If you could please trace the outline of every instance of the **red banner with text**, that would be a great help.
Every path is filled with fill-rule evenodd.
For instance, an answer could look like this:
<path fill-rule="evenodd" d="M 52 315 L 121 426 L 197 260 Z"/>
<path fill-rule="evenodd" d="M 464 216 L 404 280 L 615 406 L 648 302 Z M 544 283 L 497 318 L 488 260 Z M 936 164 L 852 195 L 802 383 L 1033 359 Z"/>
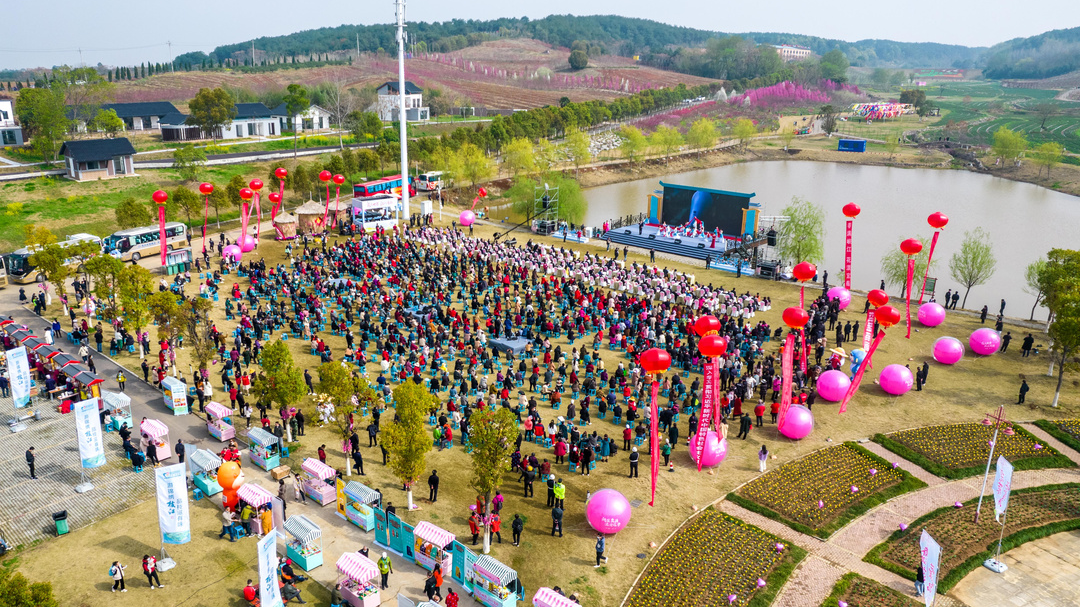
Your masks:
<path fill-rule="evenodd" d="M 651 489 L 649 506 L 654 506 L 656 485 L 658 477 L 660 457 L 658 431 L 658 407 L 657 403 L 659 388 L 659 383 L 654 376 L 651 387 L 650 408 L 650 447 Z"/>
<path fill-rule="evenodd" d="M 853 221 L 849 219 L 846 223 L 845 250 L 844 281 L 844 288 L 850 290 L 851 286 L 851 278 L 852 244 L 852 233 Z"/>
<path fill-rule="evenodd" d="M 696 444 L 695 449 L 698 472 L 702 470 L 702 457 L 705 445 L 705 439 L 712 423 L 714 412 L 714 403 L 716 396 L 715 385 L 717 372 L 718 358 L 711 357 L 706 359 L 704 366 L 704 381 L 701 401 L 702 405 L 700 421 L 696 433 Z M 717 420 L 721 416 L 716 414 Z"/>
<path fill-rule="evenodd" d="M 913 286 L 914 268 L 915 262 L 914 258 L 909 258 L 908 261 L 907 272 L 906 295 L 906 315 L 907 333 L 906 337 L 910 340 L 911 332 L 911 312 L 910 308 L 911 298 L 911 293 Z"/>
<path fill-rule="evenodd" d="M 850 384 L 849 388 L 842 401 L 838 413 L 842 413 L 846 412 L 847 405 L 857 390 L 866 369 L 871 366 L 871 358 L 876 349 L 885 335 L 885 331 L 883 329 L 874 340 L 867 352 L 863 361 Z"/>
<path fill-rule="evenodd" d="M 863 336 L 862 349 L 865 351 L 869 349 L 873 335 L 873 328 L 876 321 L 875 318 L 875 310 L 869 309 L 867 313 Z"/>
<path fill-rule="evenodd" d="M 168 247 L 166 240 L 166 209 L 165 205 L 158 205 L 159 232 L 160 254 L 160 261 L 162 266 L 166 266 L 166 254 Z"/>
<path fill-rule="evenodd" d="M 782 358 L 782 374 L 781 401 L 778 418 L 778 427 L 781 427 L 787 411 L 791 404 L 791 389 L 793 376 L 794 350 L 795 338 L 794 334 L 789 332 L 785 340 Z"/>

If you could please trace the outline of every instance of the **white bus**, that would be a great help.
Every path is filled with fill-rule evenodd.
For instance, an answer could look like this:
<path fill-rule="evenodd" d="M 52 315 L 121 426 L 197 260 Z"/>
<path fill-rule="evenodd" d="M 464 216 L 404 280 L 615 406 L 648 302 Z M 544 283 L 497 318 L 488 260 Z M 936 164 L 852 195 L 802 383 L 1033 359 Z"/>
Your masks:
<path fill-rule="evenodd" d="M 160 252 L 159 226 L 155 225 L 118 231 L 104 239 L 104 248 L 107 253 L 125 261 L 132 260 L 136 261 L 148 255 L 152 256 Z M 165 224 L 166 242 L 168 250 L 186 246 L 186 228 L 184 224 L 177 222 L 170 222 Z"/>
<path fill-rule="evenodd" d="M 4 263 L 9 281 L 18 284 L 28 284 L 36 282 L 45 282 L 45 275 L 35 271 L 36 267 L 31 263 L 30 258 L 38 249 L 24 247 L 4 256 Z M 58 243 L 62 247 L 67 247 L 85 242 L 94 242 L 100 249 L 102 242 L 101 238 L 87 233 L 80 233 L 69 236 L 66 240 Z M 66 260 L 69 266 L 82 264 L 82 258 L 73 258 Z"/>
<path fill-rule="evenodd" d="M 444 183 L 444 171 L 431 171 L 419 175 L 414 182 L 417 190 L 426 191 L 434 191 L 447 186 Z"/>

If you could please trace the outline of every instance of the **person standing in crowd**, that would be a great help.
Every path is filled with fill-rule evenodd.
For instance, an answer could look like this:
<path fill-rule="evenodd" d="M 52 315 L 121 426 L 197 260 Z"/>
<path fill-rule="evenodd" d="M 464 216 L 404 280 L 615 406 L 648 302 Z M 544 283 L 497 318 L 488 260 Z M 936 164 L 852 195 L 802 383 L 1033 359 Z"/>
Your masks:
<path fill-rule="evenodd" d="M 125 581 L 125 577 L 124 570 L 127 568 L 118 561 L 113 561 L 109 571 L 111 577 L 114 581 L 112 588 L 112 592 L 116 592 L 118 589 L 122 592 L 127 592 Z"/>
<path fill-rule="evenodd" d="M 1033 335 L 1030 333 L 1023 339 L 1021 349 L 1022 357 L 1028 357 L 1032 349 L 1034 342 Z"/>
<path fill-rule="evenodd" d="M 630 471 L 629 478 L 638 478 L 638 470 L 639 456 L 638 452 L 637 447 L 633 447 L 630 456 Z"/>
<path fill-rule="evenodd" d="M 142 561 L 143 570 L 152 591 L 155 587 L 154 584 L 156 583 L 158 587 L 163 588 L 164 586 L 160 581 L 157 570 L 157 562 L 156 558 L 150 555 L 144 555 Z"/>
<path fill-rule="evenodd" d="M 185 447 L 182 441 L 182 439 L 178 439 L 175 446 L 175 452 L 178 457 L 178 463 L 185 463 Z"/>
<path fill-rule="evenodd" d="M 377 562 L 377 567 L 381 576 L 381 589 L 388 589 L 388 576 L 393 573 L 392 563 L 386 552 L 382 552 L 381 557 Z"/>
<path fill-rule="evenodd" d="M 563 536 L 562 526 L 564 510 L 556 506 L 551 510 L 552 526 L 552 530 L 551 534 L 554 538 L 556 532 L 558 532 L 560 538 Z"/>
<path fill-rule="evenodd" d="M 35 472 L 35 464 L 36 458 L 35 453 L 35 447 L 30 446 L 25 453 L 25 458 L 28 466 L 31 479 L 37 479 Z"/>
<path fill-rule="evenodd" d="M 520 514 L 515 514 L 512 522 L 513 544 L 515 546 L 519 546 L 524 526 L 524 521 Z"/>
<path fill-rule="evenodd" d="M 1002 344 L 999 351 L 1003 353 L 1007 351 L 1009 344 L 1012 339 L 1011 332 L 1007 331 L 1002 337 L 1001 342 Z"/>
<path fill-rule="evenodd" d="M 1019 392 L 1019 396 L 1017 404 L 1025 403 L 1026 399 L 1026 395 L 1030 388 L 1029 388 L 1028 384 L 1024 378 L 1021 385 Z"/>
<path fill-rule="evenodd" d="M 440 480 L 435 469 L 433 469 L 431 474 L 428 479 L 429 491 L 429 501 L 433 503 L 437 502 L 439 483 Z"/>
<path fill-rule="evenodd" d="M 744 412 L 740 420 L 740 431 L 736 437 L 741 438 L 744 440 L 748 439 L 748 434 L 752 426 L 752 421 L 748 413 Z"/>
<path fill-rule="evenodd" d="M 925 590 L 925 584 L 924 571 L 921 563 L 916 570 L 915 591 L 917 597 L 923 597 Z"/>
<path fill-rule="evenodd" d="M 593 568 L 600 568 L 602 559 L 605 563 L 608 558 L 604 556 L 605 546 L 605 539 L 602 533 L 598 533 L 595 547 L 596 553 L 596 564 Z"/>
<path fill-rule="evenodd" d="M 768 456 L 769 458 L 769 451 L 764 443 L 758 453 L 759 463 L 759 470 L 762 474 L 766 471 Z"/>

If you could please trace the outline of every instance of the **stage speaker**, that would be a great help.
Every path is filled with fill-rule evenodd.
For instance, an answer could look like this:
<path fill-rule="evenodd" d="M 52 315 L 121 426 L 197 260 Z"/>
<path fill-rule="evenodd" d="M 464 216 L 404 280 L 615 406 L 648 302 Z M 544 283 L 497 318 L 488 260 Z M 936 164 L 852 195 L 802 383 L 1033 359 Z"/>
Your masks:
<path fill-rule="evenodd" d="M 649 234 L 647 238 L 651 240 L 655 240 L 656 235 L 654 234 Z"/>
<path fill-rule="evenodd" d="M 675 244 L 681 244 L 682 242 L 683 241 L 679 238 L 676 238 L 674 241 Z"/>
<path fill-rule="evenodd" d="M 777 233 L 774 229 L 770 229 L 766 234 L 768 246 L 776 246 L 777 242 Z"/>
<path fill-rule="evenodd" d="M 702 249 L 706 248 L 705 247 L 704 243 L 698 243 L 697 248 Z"/>
<path fill-rule="evenodd" d="M 627 229 L 628 230 L 624 230 L 624 234 L 629 235 L 631 235 L 631 230 Z"/>

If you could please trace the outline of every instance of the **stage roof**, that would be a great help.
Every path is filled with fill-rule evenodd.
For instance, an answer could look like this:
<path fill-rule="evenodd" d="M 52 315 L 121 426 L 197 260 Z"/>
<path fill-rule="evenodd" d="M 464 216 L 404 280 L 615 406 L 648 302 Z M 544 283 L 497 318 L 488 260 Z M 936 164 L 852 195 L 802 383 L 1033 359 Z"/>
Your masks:
<path fill-rule="evenodd" d="M 701 187 L 666 183 L 660 180 L 660 185 L 666 188 L 668 187 L 673 188 L 708 192 L 718 194 L 738 197 L 751 198 L 757 195 L 754 193 L 746 193 L 720 190 Z"/>

